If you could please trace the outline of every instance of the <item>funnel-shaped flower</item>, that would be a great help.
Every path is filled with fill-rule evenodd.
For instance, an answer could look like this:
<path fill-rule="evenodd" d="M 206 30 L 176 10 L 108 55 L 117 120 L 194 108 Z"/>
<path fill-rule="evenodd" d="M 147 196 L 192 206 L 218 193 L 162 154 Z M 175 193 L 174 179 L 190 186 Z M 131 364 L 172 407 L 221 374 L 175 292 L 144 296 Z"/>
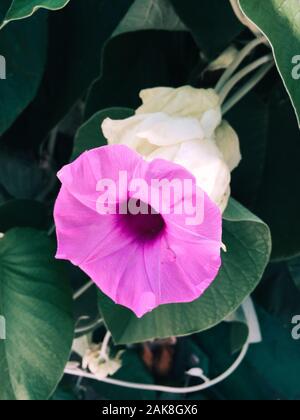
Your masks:
<path fill-rule="evenodd" d="M 131 309 L 139 317 L 163 304 L 193 301 L 202 295 L 216 277 L 221 263 L 220 257 L 222 222 L 220 210 L 203 191 L 196 186 L 195 178 L 186 169 L 169 161 L 158 159 L 148 162 L 127 146 L 115 145 L 98 148 L 85 153 L 74 162 L 64 167 L 58 174 L 62 187 L 55 206 L 55 218 L 58 242 L 57 258 L 69 260 L 87 273 L 100 289 L 115 302 Z M 166 191 L 160 186 L 175 180 L 185 187 L 166 196 Z M 104 192 L 99 186 L 105 180 L 111 180 L 111 188 L 108 194 L 108 183 L 105 191 L 107 195 L 106 212 L 102 208 Z M 197 213 L 201 208 L 201 217 L 193 219 L 191 209 Z M 127 212 L 133 202 L 135 208 L 144 210 Z M 120 178 L 120 174 L 126 174 L 127 184 Z M 169 206 L 161 205 L 166 203 L 169 198 Z"/>

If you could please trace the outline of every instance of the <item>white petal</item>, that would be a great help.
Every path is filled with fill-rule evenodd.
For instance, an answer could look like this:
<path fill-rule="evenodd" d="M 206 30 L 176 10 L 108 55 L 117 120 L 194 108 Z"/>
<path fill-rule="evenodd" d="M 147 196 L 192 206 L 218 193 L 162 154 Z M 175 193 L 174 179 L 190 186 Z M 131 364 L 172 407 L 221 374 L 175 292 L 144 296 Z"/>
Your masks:
<path fill-rule="evenodd" d="M 146 140 L 152 144 L 158 146 L 168 146 L 177 144 L 194 139 L 200 139 L 204 138 L 204 133 L 198 120 L 194 118 L 178 118 L 171 117 L 163 113 L 156 113 L 148 117 L 140 127 L 140 129 L 137 134 L 138 137 Z"/>
<path fill-rule="evenodd" d="M 105 119 L 102 124 L 102 129 L 103 133 L 109 144 L 124 144 L 130 147 L 135 147 L 135 145 L 141 141 L 136 134 L 140 127 L 144 122 L 147 118 L 147 116 L 135 116 L 122 120 L 113 120 L 109 118 Z"/>
<path fill-rule="evenodd" d="M 212 109 L 216 109 L 220 107 L 219 98 L 216 92 L 212 89 L 197 89 L 190 86 L 184 86 L 176 89 L 163 87 L 159 88 L 149 89 L 141 91 L 140 96 L 143 102 L 143 105 L 137 109 L 136 114 L 140 115 L 141 114 L 157 112 L 163 112 L 173 116 L 201 118 L 205 112 Z"/>
<path fill-rule="evenodd" d="M 157 148 L 153 146 L 164 146 L 177 144 L 189 140 L 197 138 L 203 138 L 204 134 L 200 122 L 194 118 L 179 118 L 171 117 L 164 113 L 153 113 L 134 116 L 124 120 L 112 120 L 108 118 L 103 122 L 102 127 L 103 133 L 109 144 L 124 144 L 145 156 L 153 152 Z"/>
<path fill-rule="evenodd" d="M 201 141 L 193 141 L 187 142 L 181 145 L 175 159 L 175 162 L 185 167 L 195 176 L 198 186 L 202 188 L 219 207 L 223 210 L 227 203 L 227 193 L 230 183 L 231 178 L 229 169 L 213 140 L 208 140 L 206 139 Z"/>
<path fill-rule="evenodd" d="M 205 139 L 206 138 L 210 138 L 214 136 L 214 133 L 216 129 L 220 124 L 222 120 L 222 114 L 220 109 L 215 109 L 217 110 L 210 110 L 206 112 L 205 112 L 200 121 L 201 126 L 204 132 Z"/>
<path fill-rule="evenodd" d="M 239 139 L 234 129 L 229 125 L 227 121 L 224 120 L 221 125 L 217 128 L 216 133 L 216 138 L 215 136 L 216 143 L 219 149 L 223 155 L 226 162 L 231 172 L 236 168 L 239 164 L 241 160 L 241 155 Z"/>
<path fill-rule="evenodd" d="M 155 159 L 164 159 L 170 161 L 174 161 L 178 152 L 180 145 L 172 145 L 174 146 L 159 147 L 155 149 L 156 150 L 151 153 L 146 155 L 146 160 L 151 161 Z"/>

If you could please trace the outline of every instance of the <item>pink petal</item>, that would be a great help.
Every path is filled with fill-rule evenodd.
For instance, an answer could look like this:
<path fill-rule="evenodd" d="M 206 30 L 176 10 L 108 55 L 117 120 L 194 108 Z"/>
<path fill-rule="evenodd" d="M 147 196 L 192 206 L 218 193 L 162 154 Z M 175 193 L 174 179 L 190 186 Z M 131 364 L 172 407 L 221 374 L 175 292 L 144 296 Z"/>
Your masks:
<path fill-rule="evenodd" d="M 115 145 L 113 146 L 106 146 L 94 149 L 84 153 L 72 163 L 66 166 L 58 173 L 58 177 L 62 184 L 67 188 L 69 192 L 81 202 L 93 210 L 96 210 L 96 203 L 100 193 L 95 189 L 99 180 L 108 179 L 112 180 L 118 185 L 120 171 L 126 171 L 130 180 L 132 176 L 139 176 L 139 172 L 145 163 L 143 159 L 136 153 L 127 147 L 122 145 Z"/>
<path fill-rule="evenodd" d="M 58 248 L 56 257 L 60 259 L 69 259 L 74 265 L 81 266 L 85 261 L 104 256 L 106 253 L 110 254 L 128 245 L 132 240 L 121 228 L 118 223 L 118 215 L 101 215 L 84 205 L 76 198 L 63 186 L 60 192 L 55 205 L 54 215 L 56 226 L 58 244 Z"/>
<path fill-rule="evenodd" d="M 131 245 L 103 258 L 90 262 L 84 263 L 81 267 L 94 281 L 101 290 L 111 298 L 114 302 L 131 309 L 138 317 L 142 317 L 145 313 L 150 311 L 159 305 L 159 297 L 155 292 L 156 286 L 150 283 L 145 263 L 143 246 L 137 242 L 131 243 Z M 158 249 L 160 248 L 158 243 Z"/>

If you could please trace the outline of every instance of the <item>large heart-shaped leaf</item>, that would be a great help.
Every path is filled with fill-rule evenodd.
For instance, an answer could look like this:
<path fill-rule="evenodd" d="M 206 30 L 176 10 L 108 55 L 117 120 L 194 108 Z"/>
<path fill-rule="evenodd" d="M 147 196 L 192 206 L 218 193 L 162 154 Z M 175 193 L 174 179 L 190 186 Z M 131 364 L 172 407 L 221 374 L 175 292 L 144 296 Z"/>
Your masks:
<path fill-rule="evenodd" d="M 266 1 L 256 0 L 240 0 L 240 4 L 247 17 L 252 21 L 262 30 L 269 40 L 273 48 L 276 61 L 278 68 L 294 104 L 298 118 L 298 122 L 300 122 L 300 100 L 299 77 L 295 76 L 293 71 L 299 63 L 300 39 L 300 4 L 299 0 L 270 0 Z"/>
<path fill-rule="evenodd" d="M 226 48 L 243 30 L 243 26 L 236 17 L 231 7 L 229 0 L 222 1 L 218 0 L 171 0 L 176 12 L 185 25 L 189 28 L 194 38 L 201 49 L 210 58 L 214 58 Z"/>
<path fill-rule="evenodd" d="M 269 260 L 271 245 L 270 235 L 268 227 L 247 210 L 232 199 L 224 217 L 223 240 L 229 251 L 223 254 L 223 264 L 219 275 L 212 285 L 201 298 L 191 303 L 183 304 L 163 305 L 152 312 L 139 319 L 129 310 L 114 303 L 100 292 L 99 295 L 99 307 L 109 330 L 111 331 L 116 343 L 134 343 L 156 338 L 187 335 L 199 331 L 207 330 L 220 322 L 237 308 L 250 293 L 254 290 L 261 278 L 265 268 Z"/>
<path fill-rule="evenodd" d="M 0 375 L 1 379 L 0 394 L 0 400 L 37 400 L 46 399 L 51 395 L 60 379 L 69 356 L 73 337 L 72 295 L 61 263 L 54 260 L 54 245 L 44 233 L 31 229 L 18 228 L 10 231 L 0 241 L 0 314 L 6 318 L 6 340 L 0 341 Z"/>
<path fill-rule="evenodd" d="M 23 144 L 27 142 L 38 146 L 52 128 L 60 122 L 85 93 L 93 81 L 99 76 L 101 64 L 101 57 L 103 46 L 127 11 L 133 0 L 80 0 L 70 1 L 68 6 L 57 13 L 48 14 L 49 33 L 48 38 L 48 52 L 46 70 L 39 90 L 34 100 L 19 119 L 12 132 L 7 133 L 5 141 L 10 142 L 20 138 Z M 0 32 L 14 27 L 15 22 Z M 35 16 L 27 20 L 18 23 L 31 22 Z M 61 60 L 58 66 L 58 56 Z"/>
<path fill-rule="evenodd" d="M 297 181 L 300 175 L 300 169 L 298 161 L 300 154 L 299 130 L 295 116 L 287 94 L 282 86 L 277 86 L 271 94 L 269 102 L 269 114 L 266 156 L 262 181 L 259 191 L 258 198 L 255 208 L 255 213 L 259 215 L 270 227 L 272 234 L 274 247 L 273 258 L 278 259 L 289 258 L 300 253 L 300 227 L 299 223 L 300 201 L 300 193 Z"/>
<path fill-rule="evenodd" d="M 230 122 L 239 134 L 243 159 L 239 167 L 233 174 L 232 190 L 235 198 L 252 211 L 268 224 L 271 230 L 273 242 L 273 249 L 272 258 L 277 260 L 291 257 L 300 254 L 300 225 L 298 221 L 300 209 L 300 192 L 298 186 L 298 181 L 300 174 L 300 168 L 298 162 L 300 153 L 299 130 L 290 100 L 278 77 L 278 81 L 271 85 L 272 92 L 264 95 L 263 101 L 253 93 L 242 100 L 237 107 L 233 108 L 227 116 Z"/>
<path fill-rule="evenodd" d="M 294 315 L 300 314 L 300 287 L 298 290 L 296 282 L 299 281 L 300 273 L 299 258 L 286 261 L 269 264 L 259 286 L 256 290 L 254 296 L 255 301 L 261 305 L 270 315 L 280 319 L 287 325 L 289 325 Z"/>
<path fill-rule="evenodd" d="M 259 344 L 251 347 L 249 352 L 246 358 L 247 370 L 252 372 L 257 381 L 258 376 L 264 383 L 264 388 L 273 390 L 273 400 L 299 400 L 300 396 L 299 385 L 300 366 L 299 353 L 299 342 L 292 339 L 291 334 L 292 325 L 288 323 L 284 323 L 270 316 L 258 307 L 257 310 L 264 340 Z"/>
<path fill-rule="evenodd" d="M 64 7 L 70 0 L 25 0 L 27 1 L 21 0 L 13 0 L 9 9 L 6 14 L 4 19 L 0 26 L 0 30 L 7 24 L 11 21 L 15 20 L 19 20 L 24 18 L 29 17 L 34 14 L 38 10 L 42 8 L 50 10 L 58 10 Z"/>
<path fill-rule="evenodd" d="M 108 42 L 104 51 L 102 63 L 103 63 L 102 73 L 90 90 L 86 108 L 86 117 L 88 118 L 100 110 L 111 107 L 124 107 L 137 108 L 140 104 L 139 94 L 140 90 L 159 86 L 169 86 L 178 87 L 186 83 L 199 60 L 199 53 L 198 49 L 188 33 L 182 32 L 162 31 L 155 30 L 127 33 L 114 37 Z"/>
<path fill-rule="evenodd" d="M 46 59 L 47 43 L 47 25 L 46 16 L 44 15 L 34 16 L 30 21 L 17 22 L 8 27 L 3 29 L 0 33 L 0 54 L 4 56 L 6 63 L 6 79 L 0 81 L 0 137 L 8 127 L 10 127 L 17 117 L 27 106 L 31 102 L 35 95 L 39 86 L 43 73 Z M 34 38 L 34 48 L 32 43 Z"/>
<path fill-rule="evenodd" d="M 263 340 L 260 344 L 251 345 L 243 363 L 239 367 L 230 377 L 208 391 L 215 393 L 215 398 L 223 400 L 243 400 L 258 401 L 272 400 L 276 401 L 299 400 L 299 377 L 300 373 L 299 342 L 292 339 L 291 334 L 292 325 L 288 322 L 284 322 L 271 316 L 260 306 L 255 306 L 262 332 Z M 235 360 L 237 356 L 232 354 L 229 338 L 229 326 L 224 323 L 217 327 L 194 337 L 194 339 L 203 351 L 210 356 L 211 363 L 208 377 L 216 377 L 226 370 Z"/>
<path fill-rule="evenodd" d="M 248 95 L 235 107 L 226 115 L 226 118 L 234 128 L 238 134 L 240 142 L 242 157 L 240 164 L 233 172 L 231 185 L 233 194 L 235 198 L 248 208 L 253 209 L 257 201 L 259 191 L 264 173 L 267 150 L 268 127 L 269 121 L 269 109 L 267 104 L 257 95 L 252 92 Z M 253 169 L 255 166 L 255 176 L 253 176 Z"/>

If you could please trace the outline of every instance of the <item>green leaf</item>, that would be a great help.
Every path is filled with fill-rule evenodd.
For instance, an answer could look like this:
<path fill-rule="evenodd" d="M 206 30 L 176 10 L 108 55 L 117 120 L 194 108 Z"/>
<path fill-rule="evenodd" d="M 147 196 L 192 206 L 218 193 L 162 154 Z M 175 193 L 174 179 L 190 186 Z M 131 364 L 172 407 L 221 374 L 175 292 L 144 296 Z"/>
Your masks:
<path fill-rule="evenodd" d="M 213 59 L 225 49 L 243 30 L 243 26 L 236 17 L 232 9 L 229 1 L 211 0 L 171 0 L 172 3 L 179 17 L 190 30 L 200 49 L 207 55 L 209 59 Z"/>
<path fill-rule="evenodd" d="M 152 31 L 143 31 L 123 34 L 113 38 L 108 42 L 104 51 L 102 63 L 102 73 L 90 90 L 85 111 L 86 118 L 90 117 L 99 110 L 112 107 L 127 107 L 135 109 L 140 105 L 139 92 L 143 89 L 161 86 L 170 86 L 177 87 L 186 84 L 192 71 L 199 59 L 199 52 L 188 32 Z"/>
<path fill-rule="evenodd" d="M 3 233 L 15 227 L 30 227 L 38 229 L 46 229 L 47 225 L 47 212 L 45 206 L 41 203 L 36 201 L 30 200 L 12 200 L 0 205 L 0 232 Z"/>
<path fill-rule="evenodd" d="M 21 153 L 1 147 L 0 150 L 0 204 L 7 201 L 15 199 L 28 200 L 38 199 L 40 195 L 47 187 L 50 182 L 49 173 L 44 169 L 26 153 Z"/>
<path fill-rule="evenodd" d="M 292 326 L 290 322 L 286 323 L 272 317 L 257 304 L 256 309 L 262 331 L 263 340 L 260 344 L 251 345 L 244 361 L 239 367 L 229 378 L 210 390 L 211 392 L 215 392 L 218 399 L 229 400 L 272 400 L 276 401 L 283 400 L 299 400 L 299 378 L 300 372 L 299 349 L 299 342 L 292 339 L 291 334 Z M 200 334 L 195 337 L 200 346 L 212 358 L 211 369 L 208 376 L 212 378 L 216 377 L 225 371 L 236 359 L 237 355 L 232 356 L 227 325 L 222 324 L 210 331 Z"/>
<path fill-rule="evenodd" d="M 255 93 L 251 93 L 227 114 L 226 118 L 234 128 L 238 134 L 240 142 L 242 157 L 240 164 L 233 172 L 231 185 L 233 196 L 245 206 L 253 210 L 256 215 L 255 206 L 257 202 L 260 187 L 262 182 L 265 166 L 267 147 L 268 130 L 269 120 L 269 109 L 267 104 Z M 253 169 L 255 166 L 255 176 L 253 176 Z"/>
<path fill-rule="evenodd" d="M 0 341 L 0 375 L 1 379 L 0 400 L 43 400 L 50 397 L 62 376 L 65 365 L 68 360 L 73 337 L 72 294 L 65 278 L 64 267 L 61 263 L 54 260 L 54 245 L 44 233 L 31 229 L 15 229 L 8 232 L 0 242 L 0 314 L 6 318 L 6 340 Z"/>
<path fill-rule="evenodd" d="M 163 305 L 152 312 L 139 319 L 129 310 L 114 303 L 108 298 L 99 292 L 99 306 L 104 319 L 116 342 L 124 344 L 139 342 L 151 339 L 185 335 L 208 329 L 219 323 L 236 309 L 250 293 L 254 290 L 261 278 L 265 268 L 269 260 L 271 244 L 269 230 L 267 226 L 247 210 L 232 199 L 224 217 L 223 240 L 229 251 L 223 254 L 223 264 L 219 275 L 212 285 L 201 298 L 191 303 L 183 304 Z"/>
<path fill-rule="evenodd" d="M 20 118 L 13 131 L 7 134 L 6 142 L 11 142 L 19 138 L 22 143 L 27 142 L 39 146 L 51 129 L 58 125 L 61 121 L 72 108 L 86 93 L 93 81 L 99 76 L 101 64 L 101 57 L 104 46 L 130 6 L 133 0 L 79 0 L 74 0 L 58 13 L 52 13 L 48 15 L 49 32 L 48 51 L 46 70 L 44 77 L 36 98 Z M 33 17 L 28 21 L 32 22 Z M 60 61 L 58 66 L 58 56 Z"/>
<path fill-rule="evenodd" d="M 63 112 L 68 111 L 71 107 L 89 87 L 93 80 L 97 78 L 100 71 L 102 50 L 105 43 L 111 35 L 131 4 L 133 0 L 116 0 L 113 5 L 111 0 L 77 0 L 70 3 L 70 6 L 64 10 L 61 14 L 52 16 L 51 23 L 51 29 L 53 37 L 51 40 L 52 46 L 49 65 L 48 80 L 54 89 L 57 100 L 58 111 L 62 109 L 60 102 L 67 105 Z M 65 55 L 66 69 L 57 68 L 57 56 L 58 50 L 60 54 Z M 69 43 L 69 34 L 65 32 L 72 33 L 71 43 Z M 67 44 L 61 45 L 62 39 Z M 52 83 L 58 83 L 56 86 Z"/>
<path fill-rule="evenodd" d="M 51 10 L 58 10 L 63 8 L 71 0 L 13 0 L 10 7 L 5 16 L 4 20 L 0 26 L 0 30 L 11 21 L 18 20 L 32 16 L 35 12 L 41 8 Z"/>
<path fill-rule="evenodd" d="M 263 100 L 253 93 L 242 100 L 226 117 L 239 134 L 243 159 L 239 167 L 233 172 L 232 187 L 233 196 L 267 223 L 271 231 L 273 242 L 272 258 L 278 260 L 290 258 L 300 253 L 300 225 L 298 221 L 300 210 L 300 191 L 298 185 L 298 180 L 300 176 L 300 168 L 298 162 L 298 158 L 300 154 L 299 129 L 289 98 L 278 76 L 278 81 L 265 86 L 269 90 L 263 95 Z"/>
<path fill-rule="evenodd" d="M 4 56 L 6 61 L 6 79 L 0 81 L 0 95 L 1 99 L 0 110 L 0 136 L 9 128 L 18 116 L 27 106 L 35 96 L 41 81 L 45 66 L 47 46 L 47 23 L 45 14 L 34 17 L 30 21 L 17 22 L 2 30 L 0 34 L 0 54 Z M 32 42 L 34 38 L 34 49 Z"/>
<path fill-rule="evenodd" d="M 293 76 L 293 70 L 299 62 L 298 59 L 293 63 L 300 49 L 300 22 L 299 18 L 300 10 L 300 2 L 297 0 L 270 0 L 266 1 L 256 0 L 240 0 L 240 4 L 242 9 L 249 19 L 255 23 L 266 35 L 272 46 L 277 66 L 292 100 L 297 114 L 299 125 L 300 123 L 300 99 L 299 78 Z"/>
<path fill-rule="evenodd" d="M 300 313 L 300 288 L 298 289 L 296 284 L 299 279 L 300 273 L 299 258 L 286 261 L 273 263 L 268 266 L 262 281 L 257 289 L 256 289 L 254 297 L 256 302 L 260 304 L 269 314 L 281 320 L 286 325 L 290 324 L 293 316 Z"/>
<path fill-rule="evenodd" d="M 288 96 L 282 86 L 275 85 L 273 90 L 269 99 L 267 142 L 263 176 L 258 192 L 257 201 L 253 211 L 270 226 L 273 242 L 273 252 L 272 257 L 277 260 L 289 258 L 299 254 L 300 250 L 300 227 L 299 223 L 300 201 L 300 193 L 297 181 L 300 175 L 300 169 L 298 159 L 300 153 L 299 130 Z"/>
<path fill-rule="evenodd" d="M 181 31 L 188 30 L 175 12 L 173 7 L 169 0 L 135 0 L 125 16 L 116 29 L 113 35 L 115 36 L 123 33 L 144 30 L 154 29 L 159 30 Z"/>
<path fill-rule="evenodd" d="M 258 315 L 264 339 L 262 343 L 251 347 L 246 360 L 248 366 L 248 370 L 251 370 L 266 383 L 266 388 L 268 387 L 274 391 L 275 399 L 280 400 L 299 400 L 300 396 L 299 387 L 300 365 L 299 354 L 299 342 L 292 339 L 291 335 L 292 323 L 285 324 L 273 318 L 258 307 Z"/>
<path fill-rule="evenodd" d="M 106 118 L 117 119 L 123 119 L 128 118 L 134 115 L 134 111 L 130 109 L 126 108 L 112 108 L 97 112 L 94 116 L 93 116 L 84 124 L 80 128 L 77 133 L 74 142 L 74 147 L 72 156 L 72 160 L 76 158 L 81 154 L 87 150 L 99 147 L 107 144 L 107 140 L 103 135 L 101 128 L 102 123 Z"/>
<path fill-rule="evenodd" d="M 207 374 L 208 377 L 215 378 L 227 370 L 234 362 L 237 358 L 237 354 L 232 352 L 231 333 L 232 324 L 222 323 L 212 329 L 193 336 L 196 343 L 205 353 L 209 355 L 210 361 L 210 368 Z M 209 394 L 210 400 L 214 395 L 217 400 L 225 400 L 256 399 L 258 400 L 269 397 L 268 389 L 261 385 L 261 378 L 258 378 L 251 370 L 247 371 L 245 368 L 245 362 L 239 366 L 239 367 L 230 377 L 219 385 L 210 389 Z"/>

